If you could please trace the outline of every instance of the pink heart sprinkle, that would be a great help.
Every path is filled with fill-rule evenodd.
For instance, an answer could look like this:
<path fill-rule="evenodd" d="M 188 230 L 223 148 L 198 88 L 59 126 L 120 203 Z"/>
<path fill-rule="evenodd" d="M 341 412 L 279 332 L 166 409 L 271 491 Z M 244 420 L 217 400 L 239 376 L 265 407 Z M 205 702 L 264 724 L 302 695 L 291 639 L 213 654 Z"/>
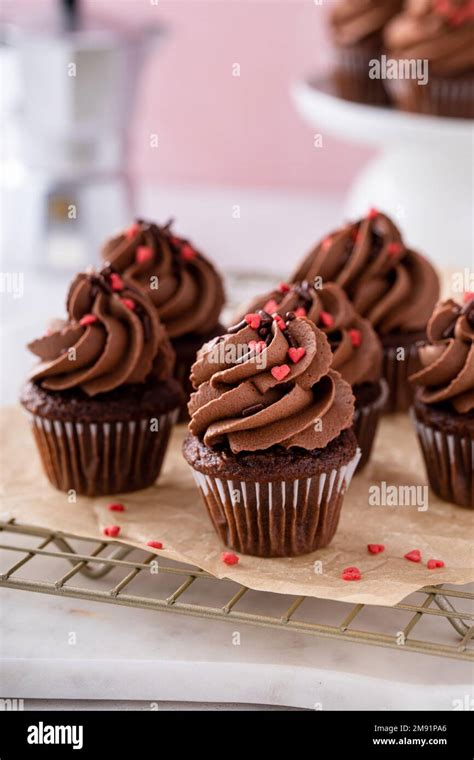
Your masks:
<path fill-rule="evenodd" d="M 416 549 L 411 551 L 404 555 L 404 557 L 408 560 L 413 562 L 417 562 L 417 563 L 421 561 L 421 551 Z"/>
<path fill-rule="evenodd" d="M 435 559 L 432 559 L 428 560 L 427 565 L 428 569 L 433 570 L 431 569 L 441 568 L 445 566 L 445 565 L 444 561 Z"/>
<path fill-rule="evenodd" d="M 361 579 L 361 573 L 358 567 L 348 567 L 343 570 L 342 576 L 343 580 L 350 581 L 355 581 Z"/>
<path fill-rule="evenodd" d="M 110 537 L 115 537 L 119 535 L 120 531 L 120 526 L 116 525 L 112 525 L 105 527 L 103 530 L 103 534 Z"/>
<path fill-rule="evenodd" d="M 271 373 L 276 380 L 280 381 L 284 379 L 290 372 L 290 367 L 286 364 L 282 365 L 276 366 L 271 369 Z"/>
<path fill-rule="evenodd" d="M 305 348 L 301 347 L 292 347 L 288 350 L 288 354 L 293 363 L 297 364 L 306 354 Z"/>

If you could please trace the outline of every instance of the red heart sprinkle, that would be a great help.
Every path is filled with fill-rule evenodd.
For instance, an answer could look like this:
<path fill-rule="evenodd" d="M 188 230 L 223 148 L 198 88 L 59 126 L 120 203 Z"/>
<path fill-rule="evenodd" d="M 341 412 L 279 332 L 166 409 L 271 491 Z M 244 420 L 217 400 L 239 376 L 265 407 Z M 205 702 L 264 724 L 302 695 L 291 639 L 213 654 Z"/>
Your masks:
<path fill-rule="evenodd" d="M 428 569 L 433 570 L 431 569 L 441 568 L 445 566 L 445 565 L 444 561 L 435 559 L 432 559 L 428 560 L 427 565 Z"/>
<path fill-rule="evenodd" d="M 274 313 L 278 308 L 278 304 L 274 299 L 270 299 L 263 307 L 263 310 L 270 314 Z"/>
<path fill-rule="evenodd" d="M 297 364 L 301 359 L 305 356 L 306 352 L 305 348 L 301 347 L 292 347 L 288 350 L 288 354 L 293 363 Z"/>
<path fill-rule="evenodd" d="M 413 562 L 417 562 L 417 563 L 421 561 L 421 551 L 416 549 L 411 551 L 404 555 L 404 557 L 408 560 Z"/>
<path fill-rule="evenodd" d="M 116 525 L 112 525 L 105 527 L 103 530 L 103 534 L 110 537 L 115 537 L 119 535 L 120 531 L 120 526 Z"/>
<path fill-rule="evenodd" d="M 251 328 L 256 330 L 260 327 L 261 321 L 261 316 L 258 314 L 254 313 L 250 313 L 244 316 L 244 318 L 246 322 Z"/>
<path fill-rule="evenodd" d="M 392 256 L 393 255 L 398 255 L 403 249 L 403 247 L 401 243 L 397 241 L 394 241 L 389 243 L 387 247 L 387 253 Z"/>
<path fill-rule="evenodd" d="M 255 351 L 256 352 L 261 352 L 265 347 L 266 349 L 266 342 L 262 340 L 258 341 L 256 340 L 252 340 L 248 342 L 248 345 L 250 349 Z"/>
<path fill-rule="evenodd" d="M 321 311 L 319 317 L 320 320 L 325 327 L 330 327 L 334 324 L 334 320 L 331 314 L 325 311 Z"/>
<path fill-rule="evenodd" d="M 271 369 L 271 373 L 274 378 L 279 381 L 283 380 L 290 372 L 290 367 L 286 364 L 276 366 Z"/>
<path fill-rule="evenodd" d="M 354 347 L 358 347 L 361 345 L 362 341 L 362 336 L 361 332 L 357 329 L 353 329 L 349 330 L 349 334 L 351 341 L 351 342 Z"/>
<path fill-rule="evenodd" d="M 96 322 L 98 318 L 95 315 L 91 314 L 86 314 L 80 319 L 79 324 L 82 326 L 87 326 L 92 324 Z"/>
<path fill-rule="evenodd" d="M 278 289 L 280 293 L 285 294 L 289 292 L 290 291 L 290 287 L 288 284 L 284 282 L 280 282 L 278 286 Z"/>
<path fill-rule="evenodd" d="M 191 260 L 195 258 L 197 254 L 196 255 L 196 251 L 188 244 L 187 243 L 183 244 L 180 250 L 180 254 L 183 259 L 187 260 Z"/>
<path fill-rule="evenodd" d="M 468 303 L 471 299 L 474 299 L 474 292 L 466 292 L 463 297 L 463 299 L 464 303 Z"/>
<path fill-rule="evenodd" d="M 163 546 L 162 542 L 152 540 L 147 542 L 147 546 L 158 549 L 162 549 L 163 547 Z"/>
<path fill-rule="evenodd" d="M 112 503 L 107 506 L 108 510 L 118 512 L 123 512 L 125 511 L 125 507 L 123 504 L 117 503 Z"/>
<path fill-rule="evenodd" d="M 306 315 L 306 311 L 303 307 L 299 307 L 293 311 L 296 317 L 305 317 Z"/>
<path fill-rule="evenodd" d="M 274 320 L 280 329 L 283 331 L 286 329 L 286 324 L 282 317 L 277 313 L 273 313 L 272 316 Z"/>
<path fill-rule="evenodd" d="M 385 550 L 385 546 L 381 544 L 368 544 L 367 548 L 368 548 L 369 553 L 373 554 L 377 554 L 382 552 Z"/>
<path fill-rule="evenodd" d="M 324 252 L 328 251 L 332 244 L 332 238 L 333 237 L 329 236 L 323 240 L 321 244 L 321 248 Z"/>
<path fill-rule="evenodd" d="M 137 234 L 140 230 L 140 226 L 138 223 L 134 223 L 128 228 L 124 231 L 124 235 L 127 240 L 132 240 Z"/>
<path fill-rule="evenodd" d="M 221 561 L 226 564 L 229 565 L 234 565 L 238 564 L 240 559 L 236 554 L 229 552 L 222 552 L 221 555 Z"/>
<path fill-rule="evenodd" d="M 148 246 L 138 246 L 135 255 L 135 259 L 137 263 L 145 263 L 153 258 L 153 250 Z"/>
<path fill-rule="evenodd" d="M 375 218 L 379 215 L 380 212 L 375 208 L 371 207 L 373 208 L 370 208 L 367 214 L 367 218 L 370 220 L 374 219 Z"/>
<path fill-rule="evenodd" d="M 131 310 L 132 311 L 134 311 L 136 306 L 135 301 L 129 298 L 122 298 L 121 300 L 125 307 Z"/>
<path fill-rule="evenodd" d="M 355 581 L 361 579 L 361 573 L 358 567 L 348 567 L 343 570 L 342 576 L 343 580 L 350 581 Z"/>
<path fill-rule="evenodd" d="M 120 275 L 116 273 L 111 273 L 109 278 L 110 280 L 110 284 L 113 291 L 119 291 L 123 290 L 124 286 L 124 283 Z"/>

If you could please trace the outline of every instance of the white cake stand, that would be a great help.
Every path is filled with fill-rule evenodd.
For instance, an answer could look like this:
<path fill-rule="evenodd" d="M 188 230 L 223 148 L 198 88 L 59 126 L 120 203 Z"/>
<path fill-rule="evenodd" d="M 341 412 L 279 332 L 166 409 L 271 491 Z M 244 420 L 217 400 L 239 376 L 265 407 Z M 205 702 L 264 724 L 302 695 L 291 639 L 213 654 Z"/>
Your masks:
<path fill-rule="evenodd" d="M 355 218 L 364 214 L 369 207 L 377 207 L 397 219 L 409 244 L 427 253 L 433 261 L 443 266 L 472 267 L 474 263 L 472 240 L 473 160 L 473 122 L 469 120 L 410 114 L 384 107 L 369 106 L 350 102 L 335 96 L 322 81 L 296 83 L 292 89 L 292 95 L 300 115 L 320 133 L 332 136 L 350 142 L 368 145 L 379 149 L 378 155 L 367 164 L 348 190 L 345 210 L 348 218 Z"/>

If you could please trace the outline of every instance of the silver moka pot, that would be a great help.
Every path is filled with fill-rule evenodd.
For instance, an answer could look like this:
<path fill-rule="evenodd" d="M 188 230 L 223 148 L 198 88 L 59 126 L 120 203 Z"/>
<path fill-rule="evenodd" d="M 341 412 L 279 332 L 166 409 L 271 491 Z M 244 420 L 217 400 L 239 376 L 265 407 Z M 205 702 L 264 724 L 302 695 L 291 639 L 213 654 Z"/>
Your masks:
<path fill-rule="evenodd" d="M 59 269 L 74 269 L 91 262 L 104 239 L 129 221 L 134 211 L 132 190 L 127 171 L 129 125 L 132 121 L 139 74 L 146 55 L 163 36 L 159 27 L 137 28 L 82 14 L 77 1 L 64 0 L 56 4 L 54 16 L 11 20 L 2 26 L 3 55 L 2 78 L 11 84 L 17 76 L 18 84 L 12 97 L 2 104 L 4 133 L 1 161 L 1 202 L 0 237 L 6 263 L 14 253 L 14 261 Z"/>

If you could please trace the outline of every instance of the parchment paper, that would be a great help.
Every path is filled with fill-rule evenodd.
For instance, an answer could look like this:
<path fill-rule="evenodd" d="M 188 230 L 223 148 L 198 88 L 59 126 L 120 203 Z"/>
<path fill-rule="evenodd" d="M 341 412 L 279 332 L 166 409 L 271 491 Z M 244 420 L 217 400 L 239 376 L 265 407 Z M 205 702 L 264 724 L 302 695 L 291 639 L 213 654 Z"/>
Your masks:
<path fill-rule="evenodd" d="M 430 491 L 427 511 L 420 511 L 419 506 L 369 506 L 369 488 L 385 482 L 395 486 L 426 485 L 426 477 L 416 438 L 407 415 L 396 415 L 383 419 L 371 462 L 363 473 L 354 478 L 345 499 L 338 533 L 329 548 L 302 557 L 286 559 L 264 559 L 242 556 L 238 565 L 226 566 L 220 557 L 223 547 L 214 532 L 188 467 L 181 454 L 181 442 L 186 429 L 182 425 L 175 430 L 158 485 L 136 493 L 93 499 L 77 497 L 77 503 L 68 503 L 66 494 L 56 491 L 43 475 L 27 420 L 20 408 L 2 409 L 1 418 L 3 491 L 0 517 L 101 540 L 103 527 L 115 523 L 121 526 L 119 541 L 153 552 L 145 543 L 150 540 L 162 541 L 164 547 L 157 555 L 197 566 L 220 578 L 227 577 L 254 589 L 288 594 L 305 595 L 347 602 L 391 606 L 424 585 L 445 583 L 464 584 L 474 580 L 473 532 L 474 512 L 441 501 Z M 362 574 L 361 581 L 348 582 L 341 579 L 342 570 L 348 566 L 358 566 Z M 420 549 L 423 559 L 419 565 L 408 561 L 402 556 L 412 549 Z M 444 569 L 428 570 L 425 562 L 430 558 L 442 559 L 446 565 Z M 385 553 L 370 556 L 367 543 L 385 543 Z M 121 502 L 127 507 L 124 513 L 110 512 L 106 506 L 111 502 Z"/>

